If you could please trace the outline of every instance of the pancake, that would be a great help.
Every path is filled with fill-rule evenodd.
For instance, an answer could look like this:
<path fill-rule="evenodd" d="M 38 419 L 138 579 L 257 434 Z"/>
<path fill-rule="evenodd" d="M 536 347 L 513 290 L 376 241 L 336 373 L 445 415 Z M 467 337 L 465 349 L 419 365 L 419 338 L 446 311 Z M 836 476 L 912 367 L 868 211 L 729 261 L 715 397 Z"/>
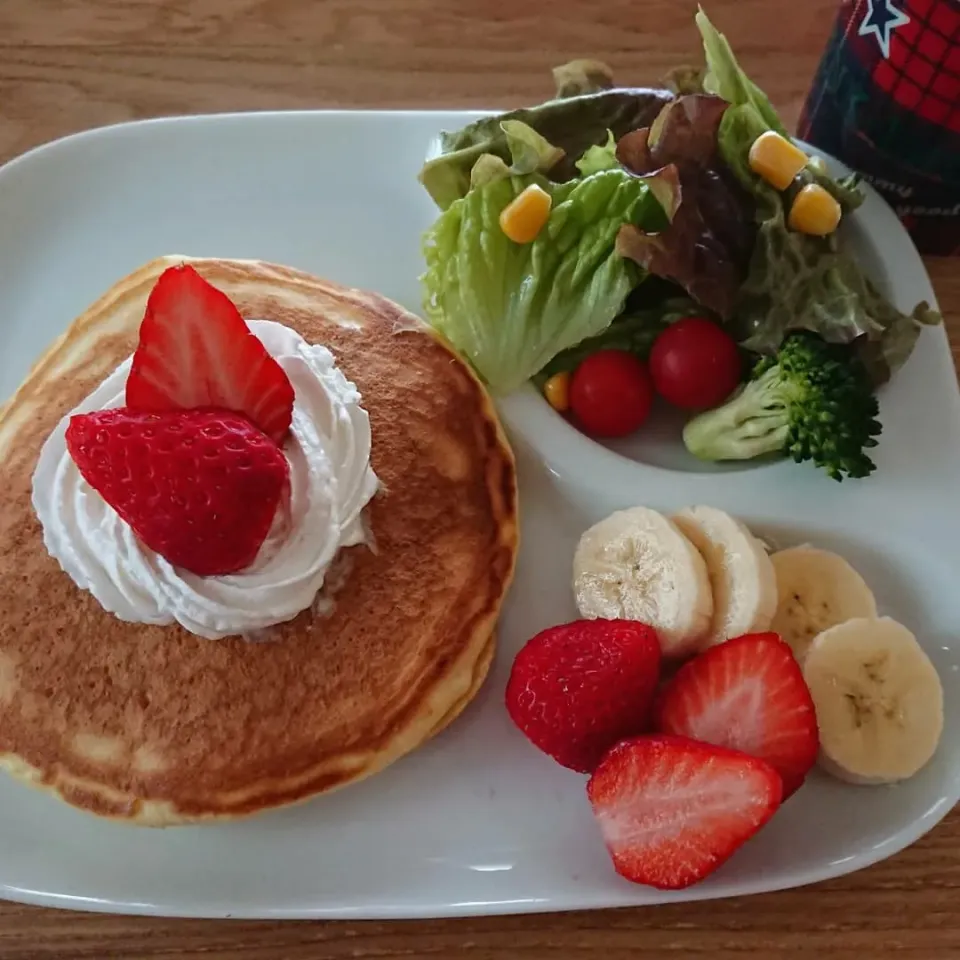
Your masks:
<path fill-rule="evenodd" d="M 148 826 L 236 818 L 308 798 L 367 777 L 412 750 L 455 719 L 480 689 L 494 654 L 496 618 L 512 577 L 518 542 L 515 467 L 489 397 L 470 370 L 421 321 L 381 296 L 347 289 L 294 270 L 260 262 L 167 257 L 151 262 L 119 282 L 71 326 L 40 360 L 0 416 L 0 767 L 92 813 Z M 382 485 L 365 512 L 375 545 L 342 550 L 345 578 L 330 611 L 309 610 L 266 631 L 265 642 L 202 639 L 178 627 L 122 623 L 77 586 L 48 554 L 31 503 L 31 478 L 41 446 L 59 419 L 91 392 L 134 348 L 148 293 L 164 268 L 186 261 L 232 298 L 245 317 L 279 321 L 332 351 L 339 366 L 361 392 L 373 435 L 371 463 Z"/>

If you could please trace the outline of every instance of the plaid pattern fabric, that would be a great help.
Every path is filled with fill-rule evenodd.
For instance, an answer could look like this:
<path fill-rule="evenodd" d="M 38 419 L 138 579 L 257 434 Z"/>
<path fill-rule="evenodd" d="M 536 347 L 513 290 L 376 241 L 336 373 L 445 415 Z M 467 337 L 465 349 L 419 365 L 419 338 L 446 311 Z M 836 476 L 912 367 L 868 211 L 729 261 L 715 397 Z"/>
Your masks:
<path fill-rule="evenodd" d="M 798 130 L 801 137 L 835 155 L 863 173 L 897 210 L 923 251 L 950 254 L 960 249 L 960 0 L 843 0 L 835 26 L 804 109 Z"/>
<path fill-rule="evenodd" d="M 873 33 L 855 35 L 851 38 L 854 53 L 869 69 L 874 84 L 886 93 L 899 105 L 927 121 L 960 134 L 960 4 L 941 2 L 937 0 L 900 0 L 899 7 L 909 21 L 892 29 L 889 38 L 889 57 L 883 58 L 880 44 Z M 865 0 L 854 5 L 860 9 L 865 6 Z M 853 21 L 858 19 L 859 10 L 854 10 Z"/>

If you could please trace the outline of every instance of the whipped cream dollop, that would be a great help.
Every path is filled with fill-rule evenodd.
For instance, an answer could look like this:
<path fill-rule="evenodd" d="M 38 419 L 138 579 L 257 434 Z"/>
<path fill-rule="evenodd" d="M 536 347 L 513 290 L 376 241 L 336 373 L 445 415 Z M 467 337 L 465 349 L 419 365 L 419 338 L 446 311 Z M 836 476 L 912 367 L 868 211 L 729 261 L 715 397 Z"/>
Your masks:
<path fill-rule="evenodd" d="M 80 588 L 90 591 L 105 609 L 124 621 L 162 625 L 177 623 L 200 637 L 215 639 L 252 633 L 291 619 L 312 605 L 340 548 L 366 542 L 362 511 L 379 486 L 370 464 L 371 438 L 369 419 L 357 389 L 338 368 L 328 348 L 309 344 L 291 328 L 271 321 L 249 320 L 247 324 L 289 376 L 295 395 L 290 436 L 283 447 L 290 466 L 290 499 L 279 508 L 270 532 L 252 566 L 229 576 L 200 577 L 173 565 L 140 542 L 133 531 L 84 479 L 67 451 L 65 435 L 70 416 L 124 405 L 126 380 L 132 357 L 119 366 L 102 384 L 58 424 L 44 444 L 33 477 L 33 505 L 43 527 L 45 547 Z"/>

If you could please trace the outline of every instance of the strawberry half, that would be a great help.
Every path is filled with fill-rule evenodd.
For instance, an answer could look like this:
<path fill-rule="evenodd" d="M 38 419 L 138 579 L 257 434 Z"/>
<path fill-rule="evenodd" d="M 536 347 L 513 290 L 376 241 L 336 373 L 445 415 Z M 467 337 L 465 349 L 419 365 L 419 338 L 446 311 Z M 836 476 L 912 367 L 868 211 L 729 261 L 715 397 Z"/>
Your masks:
<path fill-rule="evenodd" d="M 714 646 L 682 666 L 656 700 L 656 725 L 659 730 L 738 750 L 769 762 L 782 775 L 785 798 L 799 789 L 817 757 L 819 742 L 815 708 L 800 667 L 789 646 L 774 633 L 744 635 Z"/>
<path fill-rule="evenodd" d="M 126 386 L 126 406 L 133 410 L 156 412 L 167 410 L 218 407 L 243 414 L 277 444 L 282 444 L 291 425 L 294 391 L 286 373 L 247 326 L 235 305 L 226 295 L 202 278 L 193 267 L 182 265 L 164 270 L 150 294 Z"/>
<path fill-rule="evenodd" d="M 779 775 L 769 764 L 741 753 L 679 737 L 651 735 L 621 742 L 605 756 L 587 785 L 588 796 L 617 873 L 631 881 L 664 889 L 683 889 L 705 878 L 722 864 L 769 820 L 780 805 L 782 787 Z"/>
<path fill-rule="evenodd" d="M 120 408 L 72 416 L 66 432 L 67 447 L 82 476 L 129 525 L 143 543 L 175 565 L 204 577 L 233 573 L 251 564 L 267 535 L 288 482 L 289 466 L 279 447 L 241 415 L 218 408 L 147 413 Z"/>
<path fill-rule="evenodd" d="M 652 628 L 636 621 L 616 620 L 581 620 L 548 629 L 533 637 L 516 656 L 506 690 L 506 706 L 513 721 L 534 745 L 564 766 L 580 772 L 592 772 L 607 749 L 621 739 L 649 729 L 651 699 L 658 680 L 661 655 L 658 637 Z"/>

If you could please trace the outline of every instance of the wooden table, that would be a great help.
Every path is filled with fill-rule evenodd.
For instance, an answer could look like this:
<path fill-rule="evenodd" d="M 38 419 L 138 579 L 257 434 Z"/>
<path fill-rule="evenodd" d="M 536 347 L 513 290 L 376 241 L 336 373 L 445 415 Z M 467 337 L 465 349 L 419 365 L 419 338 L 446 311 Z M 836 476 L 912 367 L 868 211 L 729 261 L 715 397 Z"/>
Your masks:
<path fill-rule="evenodd" d="M 0 0 L 0 162 L 42 142 L 85 128 L 155 115 L 217 111 L 344 106 L 494 106 L 536 101 L 551 92 L 550 66 L 582 54 L 604 58 L 623 82 L 654 82 L 668 67 L 700 57 L 691 15 L 696 5 L 678 0 L 524 0 Z M 856 960 L 886 956 L 926 960 L 960 957 L 960 815 L 955 814 L 915 846 L 889 861 L 841 880 L 791 892 L 715 903 L 576 914 L 410 923 L 283 923 L 176 921 L 101 916 L 0 905 L 0 956 L 5 960 L 136 957 L 272 960 L 329 957 L 470 957 L 571 958 L 596 954 L 606 959 L 698 957 L 714 960 L 776 960 L 816 954 L 823 960 Z M 708 12 L 730 38 L 743 64 L 793 123 L 833 18 L 837 0 L 709 0 Z M 960 260 L 927 263 L 956 344 L 960 344 Z"/>

